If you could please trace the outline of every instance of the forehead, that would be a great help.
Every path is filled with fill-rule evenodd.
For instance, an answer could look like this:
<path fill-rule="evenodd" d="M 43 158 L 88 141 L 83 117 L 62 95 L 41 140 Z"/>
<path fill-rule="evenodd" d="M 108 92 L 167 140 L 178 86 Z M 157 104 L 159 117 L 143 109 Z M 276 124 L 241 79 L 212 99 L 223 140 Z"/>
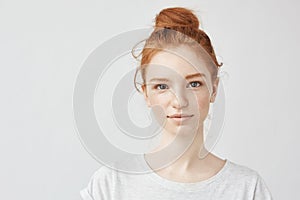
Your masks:
<path fill-rule="evenodd" d="M 183 78 L 190 74 L 201 73 L 205 75 L 206 77 L 210 77 L 210 74 L 208 70 L 207 65 L 204 59 L 202 58 L 189 48 L 182 46 L 180 47 L 161 51 L 155 54 L 146 68 L 146 74 L 147 80 L 158 76 L 163 77 L 170 77 L 175 78 L 173 77 L 179 76 Z"/>

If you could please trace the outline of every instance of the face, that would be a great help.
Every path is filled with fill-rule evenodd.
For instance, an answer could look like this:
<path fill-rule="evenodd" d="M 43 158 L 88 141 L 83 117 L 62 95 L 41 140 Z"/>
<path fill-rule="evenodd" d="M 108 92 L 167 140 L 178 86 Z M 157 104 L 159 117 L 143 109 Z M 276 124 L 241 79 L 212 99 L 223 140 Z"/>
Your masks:
<path fill-rule="evenodd" d="M 214 102 L 218 84 L 218 78 L 216 81 L 212 82 L 210 73 L 205 62 L 190 49 L 190 48 L 183 46 L 175 48 L 169 50 L 173 52 L 163 51 L 158 53 L 152 58 L 150 63 L 146 66 L 145 79 L 145 86 L 142 87 L 144 95 L 147 105 L 153 109 L 157 121 L 167 130 L 172 132 L 176 132 L 180 129 L 192 129 L 194 130 L 201 126 L 208 114 L 210 102 Z"/>

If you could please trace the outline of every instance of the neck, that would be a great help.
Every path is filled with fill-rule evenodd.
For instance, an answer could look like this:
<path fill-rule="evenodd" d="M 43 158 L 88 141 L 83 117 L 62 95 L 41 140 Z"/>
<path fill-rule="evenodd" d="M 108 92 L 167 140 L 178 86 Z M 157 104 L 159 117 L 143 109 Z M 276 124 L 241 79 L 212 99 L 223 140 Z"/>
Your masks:
<path fill-rule="evenodd" d="M 167 165 L 167 169 L 175 169 L 178 171 L 184 171 L 188 170 L 193 167 L 197 162 L 197 165 L 203 165 L 207 162 L 207 158 L 210 154 L 205 148 L 203 142 L 203 124 L 198 127 L 197 131 L 194 130 L 177 132 L 176 134 L 167 131 L 163 131 L 162 136 L 160 143 L 157 148 L 155 148 L 153 152 L 158 152 L 156 156 L 151 158 L 151 154 L 147 154 L 150 161 L 157 162 L 163 161 L 165 164 L 167 159 L 171 157 L 170 161 Z M 153 165 L 156 166 L 157 163 Z M 160 159 L 156 158 L 160 157 Z"/>

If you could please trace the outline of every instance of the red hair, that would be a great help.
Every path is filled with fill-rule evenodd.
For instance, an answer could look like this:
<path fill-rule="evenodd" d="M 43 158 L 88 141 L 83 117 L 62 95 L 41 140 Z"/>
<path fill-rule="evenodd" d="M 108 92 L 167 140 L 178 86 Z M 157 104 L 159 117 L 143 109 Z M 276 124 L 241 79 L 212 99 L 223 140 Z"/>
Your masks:
<path fill-rule="evenodd" d="M 145 45 L 141 53 L 142 57 L 140 65 L 143 80 L 145 83 L 145 66 L 149 64 L 154 55 L 168 47 L 175 47 L 182 44 L 186 44 L 190 46 L 188 47 L 198 46 L 198 48 L 200 44 L 201 49 L 204 49 L 205 53 L 209 55 L 214 64 L 213 68 L 210 69 L 212 76 L 213 81 L 217 76 L 218 68 L 222 66 L 223 63 L 219 64 L 216 57 L 213 47 L 209 38 L 204 31 L 199 29 L 199 24 L 200 24 L 198 19 L 191 9 L 184 8 L 180 7 L 174 7 L 172 8 L 168 8 L 161 10 L 159 14 L 156 15 L 155 19 L 155 23 L 154 30 L 146 41 Z M 137 69 L 136 73 L 139 71 Z M 135 86 L 136 88 L 136 81 Z"/>

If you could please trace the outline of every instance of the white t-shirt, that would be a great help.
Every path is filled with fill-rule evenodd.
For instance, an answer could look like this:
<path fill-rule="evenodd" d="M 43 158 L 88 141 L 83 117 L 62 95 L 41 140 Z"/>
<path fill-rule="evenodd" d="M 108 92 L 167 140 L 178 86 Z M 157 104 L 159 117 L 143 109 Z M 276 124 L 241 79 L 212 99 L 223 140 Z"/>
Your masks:
<path fill-rule="evenodd" d="M 151 169 L 145 160 L 143 154 L 125 163 L 121 163 L 122 165 L 127 164 L 145 167 L 145 169 L 152 171 L 152 173 L 136 174 L 122 172 L 102 165 L 93 175 L 87 186 L 79 192 L 83 200 L 170 200 L 252 200 L 271 200 L 273 199 L 270 192 L 261 176 L 255 171 L 245 166 L 239 165 L 226 159 L 226 163 L 218 173 L 206 180 L 198 182 L 190 183 L 177 182 L 161 177 Z"/>

